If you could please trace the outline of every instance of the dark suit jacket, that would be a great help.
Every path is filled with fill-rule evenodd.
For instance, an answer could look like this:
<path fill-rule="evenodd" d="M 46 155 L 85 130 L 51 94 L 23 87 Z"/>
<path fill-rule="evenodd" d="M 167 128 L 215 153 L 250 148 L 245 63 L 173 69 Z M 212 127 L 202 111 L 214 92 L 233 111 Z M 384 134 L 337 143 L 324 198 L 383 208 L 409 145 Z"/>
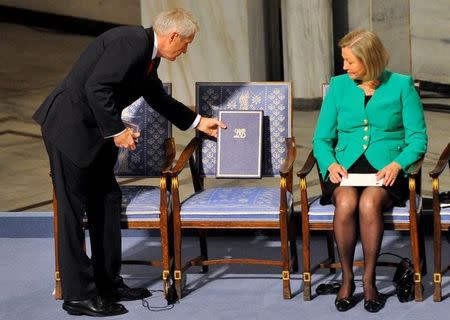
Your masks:
<path fill-rule="evenodd" d="M 141 96 L 161 114 L 182 130 L 189 129 L 197 114 L 178 101 L 167 95 L 157 74 L 157 67 L 161 58 L 156 58 L 155 68 L 147 75 L 154 46 L 154 34 L 152 29 L 145 29 L 141 27 L 118 27 L 105 32 L 93 41 L 83 53 L 65 79 L 47 98 L 35 113 L 33 119 L 41 125 L 44 139 L 55 145 L 59 150 L 79 167 L 89 166 L 107 137 L 118 133 L 125 129 L 121 119 L 121 111 Z"/>

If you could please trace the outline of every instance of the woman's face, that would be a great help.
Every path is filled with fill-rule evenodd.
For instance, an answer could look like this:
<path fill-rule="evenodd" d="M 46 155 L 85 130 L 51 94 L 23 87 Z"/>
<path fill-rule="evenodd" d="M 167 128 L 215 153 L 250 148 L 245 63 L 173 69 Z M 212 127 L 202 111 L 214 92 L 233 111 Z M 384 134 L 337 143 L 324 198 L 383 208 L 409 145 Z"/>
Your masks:
<path fill-rule="evenodd" d="M 351 79 L 356 80 L 362 80 L 365 75 L 366 75 L 366 71 L 364 66 L 361 60 L 356 57 L 352 52 L 350 48 L 346 47 L 344 47 L 341 49 L 343 61 L 343 69 L 347 72 Z"/>

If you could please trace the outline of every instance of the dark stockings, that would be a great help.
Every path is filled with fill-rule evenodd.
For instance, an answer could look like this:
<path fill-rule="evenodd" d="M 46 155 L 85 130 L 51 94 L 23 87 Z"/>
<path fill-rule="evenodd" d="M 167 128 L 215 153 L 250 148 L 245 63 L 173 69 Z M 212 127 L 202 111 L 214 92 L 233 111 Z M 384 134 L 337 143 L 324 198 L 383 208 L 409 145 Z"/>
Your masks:
<path fill-rule="evenodd" d="M 391 205 L 391 201 L 389 195 L 383 188 L 377 187 L 367 187 L 360 191 L 354 187 L 337 187 L 333 194 L 333 202 L 336 208 L 333 225 L 339 257 L 341 263 L 343 276 L 341 289 L 338 294 L 338 299 L 350 297 L 352 293 L 352 284 L 354 280 L 353 265 L 354 255 L 356 243 L 356 230 L 357 214 L 359 214 L 359 225 L 364 258 L 364 273 L 363 278 L 364 300 L 377 299 L 377 290 L 375 284 L 375 270 L 377 258 L 380 250 L 384 227 L 382 213 L 383 209 Z"/>

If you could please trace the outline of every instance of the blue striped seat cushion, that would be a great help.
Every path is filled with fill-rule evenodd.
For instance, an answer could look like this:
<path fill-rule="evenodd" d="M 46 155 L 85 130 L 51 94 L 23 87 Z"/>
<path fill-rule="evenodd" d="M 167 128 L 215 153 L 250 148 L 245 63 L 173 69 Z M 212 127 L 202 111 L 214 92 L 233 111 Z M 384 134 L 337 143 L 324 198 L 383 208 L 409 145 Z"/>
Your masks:
<path fill-rule="evenodd" d="M 127 185 L 121 186 L 122 194 L 122 206 L 121 221 L 152 221 L 159 220 L 160 212 L 160 188 L 155 186 L 140 186 Z M 167 193 L 167 199 L 169 205 L 169 193 Z"/>
<path fill-rule="evenodd" d="M 309 207 L 309 219 L 310 223 L 318 222 L 327 223 L 332 223 L 335 209 L 334 205 L 319 205 L 320 197 L 316 197 L 310 202 Z M 405 207 L 394 207 L 387 211 L 383 213 L 385 222 L 393 223 L 405 223 L 409 222 L 409 200 L 408 200 Z M 417 212 L 420 212 L 422 205 L 422 198 L 416 194 L 416 200 Z"/>
<path fill-rule="evenodd" d="M 448 207 L 442 207 L 440 208 L 441 222 L 446 223 L 450 223 L 450 206 L 446 206 Z"/>
<path fill-rule="evenodd" d="M 194 194 L 182 202 L 180 214 L 183 221 L 246 221 L 250 220 L 255 221 L 279 221 L 280 193 L 280 188 L 258 187 L 227 187 L 225 188 L 212 188 Z M 287 191 L 287 199 L 288 209 L 292 207 L 292 194 Z"/>

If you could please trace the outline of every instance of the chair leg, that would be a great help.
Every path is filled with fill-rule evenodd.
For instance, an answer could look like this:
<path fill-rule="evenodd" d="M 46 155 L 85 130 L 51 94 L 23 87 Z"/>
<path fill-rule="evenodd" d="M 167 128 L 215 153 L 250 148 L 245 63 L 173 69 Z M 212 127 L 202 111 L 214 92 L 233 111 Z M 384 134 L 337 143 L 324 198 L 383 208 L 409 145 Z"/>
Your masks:
<path fill-rule="evenodd" d="M 441 248 L 442 240 L 440 216 L 440 211 L 439 214 L 434 214 L 434 244 L 434 275 L 433 273 L 434 291 L 433 300 L 436 302 L 440 302 L 442 299 L 442 295 L 441 280 L 442 276 L 441 272 L 442 268 L 441 261 Z"/>
<path fill-rule="evenodd" d="M 206 230 L 202 229 L 199 229 L 198 232 L 199 232 L 200 252 L 202 261 L 207 260 L 208 258 L 207 247 Z M 209 270 L 209 266 L 205 265 L 202 265 L 201 272 L 203 273 L 207 273 Z"/>
<path fill-rule="evenodd" d="M 289 240 L 288 232 L 289 234 L 288 225 L 288 220 L 287 216 L 284 211 L 281 215 L 280 224 L 281 252 L 283 264 L 282 278 L 283 282 L 283 295 L 284 299 L 291 299 L 292 297 L 290 283 L 290 262 L 289 243 L 288 238 Z"/>
<path fill-rule="evenodd" d="M 421 272 L 420 259 L 419 240 L 417 226 L 417 220 L 414 224 L 412 221 L 410 230 L 411 244 L 413 264 L 414 270 L 414 285 L 415 301 L 420 302 L 418 301 L 423 301 L 422 275 Z"/>
<path fill-rule="evenodd" d="M 329 260 L 332 264 L 333 263 L 337 260 L 335 259 L 334 242 L 334 235 L 333 231 L 327 231 L 326 237 L 327 239 L 327 247 Z M 335 274 L 336 272 L 336 268 L 331 268 L 330 266 L 329 272 L 330 270 L 330 274 Z"/>
<path fill-rule="evenodd" d="M 174 225 L 174 235 L 173 233 L 174 239 L 174 280 L 176 292 L 179 299 L 183 298 L 182 297 L 182 283 L 181 260 L 181 232 L 180 221 L 175 218 Z"/>
<path fill-rule="evenodd" d="M 307 214 L 302 213 L 302 239 L 303 243 L 302 247 L 303 259 L 303 297 L 304 301 L 311 301 L 311 279 L 310 256 L 310 234 L 308 218 Z M 306 221 L 303 221 L 305 218 L 306 215 Z"/>
<path fill-rule="evenodd" d="M 54 243 L 55 265 L 55 274 L 54 272 L 55 280 L 55 284 L 54 299 L 59 300 L 63 299 L 62 294 L 62 287 L 60 274 L 59 257 L 59 246 L 58 217 L 57 206 L 56 195 L 54 191 L 53 192 L 53 213 L 54 235 Z"/>
<path fill-rule="evenodd" d="M 289 239 L 290 247 L 290 252 L 292 263 L 292 271 L 294 272 L 298 272 L 299 268 L 298 267 L 298 263 L 297 242 L 297 231 L 296 218 L 295 218 L 293 210 L 292 209 L 291 217 L 292 215 L 291 223 L 290 221 L 291 231 L 292 232 L 289 232 L 290 241 Z"/>

